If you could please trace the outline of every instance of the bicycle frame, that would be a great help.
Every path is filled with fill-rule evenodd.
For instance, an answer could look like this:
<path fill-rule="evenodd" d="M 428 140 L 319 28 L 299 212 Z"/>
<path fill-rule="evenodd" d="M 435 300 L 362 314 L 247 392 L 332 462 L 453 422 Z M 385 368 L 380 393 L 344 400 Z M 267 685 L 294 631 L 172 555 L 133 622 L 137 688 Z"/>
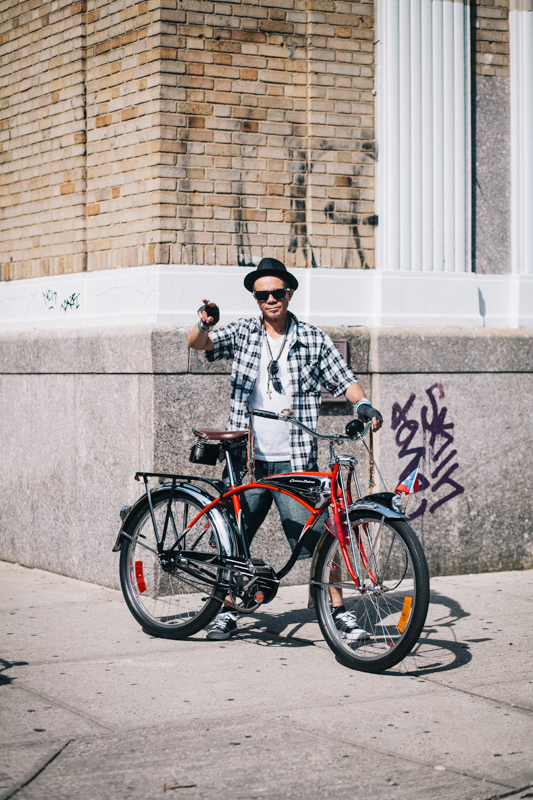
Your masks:
<path fill-rule="evenodd" d="M 356 490 L 358 504 L 379 499 L 376 495 L 364 498 L 361 492 L 356 471 L 357 459 L 349 456 L 336 456 L 333 443 L 350 437 L 339 434 L 333 435 L 318 434 L 290 416 L 278 415 L 317 437 L 330 439 L 330 472 L 304 472 L 280 474 L 242 485 L 237 484 L 231 453 L 227 448 L 225 455 L 230 485 L 228 489 L 222 481 L 187 475 L 170 475 L 138 472 L 135 479 L 144 481 L 159 554 L 168 558 L 180 555 L 179 561 L 183 569 L 191 561 L 198 567 L 202 563 L 198 553 L 179 551 L 179 545 L 187 533 L 203 516 L 219 512 L 228 523 L 226 509 L 230 506 L 235 520 L 237 553 L 234 557 L 220 557 L 220 566 L 231 572 L 243 571 L 250 576 L 258 572 L 252 560 L 243 529 L 241 497 L 247 492 L 258 489 L 268 489 L 287 495 L 304 507 L 309 513 L 293 552 L 284 566 L 277 572 L 272 571 L 272 579 L 277 583 L 291 571 L 314 526 L 331 504 L 332 513 L 325 523 L 326 528 L 338 539 L 348 572 L 356 587 L 364 593 L 365 587 L 358 565 L 357 554 L 373 586 L 379 583 L 379 574 L 371 540 L 367 533 L 369 553 L 365 552 L 358 526 L 351 525 L 348 511 L 353 507 L 352 482 Z M 174 492 L 187 482 L 196 481 L 206 482 L 221 493 L 209 501 L 179 533 L 176 527 L 171 508 Z M 150 478 L 166 479 L 165 485 L 170 491 L 162 532 L 158 531 L 148 482 Z M 285 484 L 304 483 L 307 477 L 323 489 L 321 502 L 315 497 L 304 497 L 311 492 L 303 489 L 291 491 Z M 164 549 L 169 525 L 176 539 L 170 548 Z M 392 511 L 389 501 L 388 508 L 383 508 L 384 516 L 403 516 Z M 119 549 L 121 535 L 131 538 L 124 530 L 125 519 L 115 547 Z M 362 440 L 370 425 L 357 437 Z M 209 562 L 212 566 L 216 558 L 209 555 Z M 329 484 L 329 495 L 324 492 L 325 484 Z M 256 412 L 260 415 L 269 416 L 271 412 Z M 379 496 L 382 500 L 389 497 L 387 493 Z M 206 516 L 205 531 L 210 524 Z M 374 511 L 379 504 L 371 502 Z M 369 557 L 373 568 L 369 568 Z M 226 542 L 226 550 L 230 549 Z"/>
<path fill-rule="evenodd" d="M 363 594 L 367 589 L 359 565 L 359 559 L 372 588 L 381 583 L 371 538 L 365 524 L 361 523 L 369 546 L 366 553 L 358 525 L 351 524 L 349 511 L 354 508 L 377 512 L 384 518 L 405 516 L 393 503 L 394 494 L 387 492 L 363 497 L 356 473 L 357 458 L 336 454 L 334 444 L 347 439 L 361 439 L 386 490 L 383 478 L 363 437 L 370 428 L 370 423 L 355 436 L 319 434 L 292 417 L 292 412 L 277 414 L 255 409 L 255 415 L 288 421 L 315 437 L 330 440 L 330 472 L 304 472 L 280 474 L 241 485 L 237 484 L 231 452 L 235 445 L 223 447 L 230 486 L 222 481 L 190 475 L 138 472 L 135 477 L 144 481 L 158 551 L 144 544 L 164 561 L 176 563 L 184 572 L 194 570 L 194 576 L 208 584 L 214 583 L 202 568 L 202 563 L 220 567 L 226 575 L 240 575 L 250 579 L 248 587 L 258 581 L 275 593 L 280 582 L 292 569 L 314 526 L 331 504 L 333 513 L 325 520 L 325 528 L 338 540 L 348 573 L 356 588 Z M 268 489 L 287 495 L 304 507 L 309 513 L 293 552 L 283 567 L 277 572 L 260 560 L 252 559 L 243 529 L 241 495 L 256 489 Z M 195 552 L 196 541 L 191 550 L 181 550 L 180 545 L 194 525 L 204 517 L 206 524 L 200 536 L 204 534 L 211 523 L 207 515 L 211 515 L 225 533 L 223 543 L 224 555 L 214 555 Z M 177 530 L 171 507 L 174 494 L 180 489 L 204 501 L 203 507 L 181 531 Z M 149 483 L 154 477 L 170 491 L 161 534 L 158 529 Z M 114 549 L 120 550 L 123 537 L 132 538 L 127 531 L 128 523 L 135 515 L 136 504 L 120 513 L 123 520 Z M 193 485 L 192 481 L 205 482 L 220 493 L 216 498 Z M 174 542 L 170 548 L 165 547 L 169 526 L 173 532 Z M 229 589 L 232 581 L 224 579 L 218 588 Z M 287 486 L 298 482 L 305 486 L 291 491 Z M 304 487 L 313 481 L 314 491 Z M 353 499 L 352 484 L 358 497 Z M 229 507 L 234 514 L 226 513 Z"/>
<path fill-rule="evenodd" d="M 144 482 L 146 493 L 132 506 L 121 510 L 122 525 L 114 549 L 120 551 L 120 583 L 128 606 L 138 623 L 154 635 L 181 640 L 204 629 L 224 605 L 236 614 L 250 614 L 276 597 L 282 578 L 290 571 L 305 545 L 314 552 L 310 563 L 308 608 L 316 607 L 317 619 L 324 638 L 343 664 L 373 673 L 391 667 L 408 654 L 420 636 L 429 604 L 429 577 L 423 549 L 405 519 L 401 498 L 385 491 L 363 497 L 357 476 L 355 456 L 335 454 L 335 445 L 346 439 L 360 439 L 365 427 L 356 420 L 348 424 L 345 435 L 309 434 L 330 440 L 330 470 L 292 472 L 256 478 L 252 462 L 250 482 L 240 486 L 240 449 L 246 441 L 246 431 L 194 431 L 199 439 L 217 443 L 201 449 L 196 443 L 191 451 L 191 461 L 215 465 L 217 455 L 225 454 L 227 468 L 224 481 L 189 475 L 174 475 L 140 472 L 135 476 Z M 245 514 L 251 513 L 243 499 L 247 491 L 267 491 L 283 493 L 305 509 L 297 529 L 293 553 L 278 572 L 260 558 L 251 558 Z M 289 417 L 291 412 L 261 414 L 305 426 Z M 238 480 L 233 462 L 234 452 L 239 460 Z M 252 516 L 249 536 L 257 526 Z M 197 482 L 205 483 L 211 492 L 200 487 Z"/>

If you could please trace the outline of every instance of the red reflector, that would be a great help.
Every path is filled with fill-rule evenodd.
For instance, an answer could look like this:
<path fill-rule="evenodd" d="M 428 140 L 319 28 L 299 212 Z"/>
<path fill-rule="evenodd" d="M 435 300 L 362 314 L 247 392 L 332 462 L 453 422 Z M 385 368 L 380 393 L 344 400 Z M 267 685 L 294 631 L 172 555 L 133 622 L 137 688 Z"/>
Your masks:
<path fill-rule="evenodd" d="M 136 481 L 140 482 L 140 479 L 138 475 L 135 475 L 134 478 Z"/>
<path fill-rule="evenodd" d="M 262 592 L 261 591 L 257 591 L 255 594 L 255 599 L 256 603 L 262 603 L 264 599 L 264 596 Z"/>
<path fill-rule="evenodd" d="M 144 578 L 143 571 L 143 565 L 142 561 L 135 561 L 135 575 L 139 591 L 141 593 L 145 592 L 147 588 Z"/>

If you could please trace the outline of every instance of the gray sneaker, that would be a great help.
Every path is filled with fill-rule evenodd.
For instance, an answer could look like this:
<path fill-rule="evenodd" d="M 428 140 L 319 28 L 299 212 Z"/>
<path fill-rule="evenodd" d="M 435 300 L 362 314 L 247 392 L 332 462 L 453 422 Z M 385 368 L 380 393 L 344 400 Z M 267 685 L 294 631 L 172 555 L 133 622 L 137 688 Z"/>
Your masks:
<path fill-rule="evenodd" d="M 211 640 L 223 640 L 228 639 L 231 635 L 237 631 L 237 621 L 238 615 L 233 612 L 229 611 L 220 613 L 217 615 L 214 626 L 206 635 L 206 639 Z"/>
<path fill-rule="evenodd" d="M 340 631 L 342 636 L 348 641 L 362 641 L 370 638 L 370 635 L 364 629 L 359 626 L 355 613 L 348 611 L 344 611 L 336 614 L 334 611 L 333 615 L 337 629 Z"/>

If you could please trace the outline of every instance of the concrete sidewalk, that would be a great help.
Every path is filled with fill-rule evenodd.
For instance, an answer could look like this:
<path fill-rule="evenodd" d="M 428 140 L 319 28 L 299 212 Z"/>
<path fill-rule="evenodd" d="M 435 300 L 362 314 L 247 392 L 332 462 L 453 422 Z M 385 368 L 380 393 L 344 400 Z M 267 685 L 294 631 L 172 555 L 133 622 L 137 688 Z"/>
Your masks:
<path fill-rule="evenodd" d="M 145 635 L 129 613 L 119 592 L 40 571 L 0 562 L 0 606 L 4 621 L 1 686 L 0 800 L 63 800 L 151 799 L 167 795 L 179 798 L 259 798 L 405 800 L 533 797 L 533 701 L 532 648 L 533 570 L 432 579 L 432 603 L 424 638 L 414 655 L 386 674 L 372 675 L 351 671 L 337 663 L 321 637 L 312 612 L 306 610 L 307 587 L 286 587 L 263 612 L 245 620 L 240 635 L 224 643 L 207 642 L 203 633 L 185 642 L 162 640 Z"/>

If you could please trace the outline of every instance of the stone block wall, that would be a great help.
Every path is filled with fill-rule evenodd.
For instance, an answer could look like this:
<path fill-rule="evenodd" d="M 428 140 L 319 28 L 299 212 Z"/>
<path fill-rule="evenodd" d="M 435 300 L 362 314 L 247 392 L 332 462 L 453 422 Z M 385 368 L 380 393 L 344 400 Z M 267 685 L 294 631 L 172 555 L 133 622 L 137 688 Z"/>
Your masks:
<path fill-rule="evenodd" d="M 0 413 L 4 422 L 0 448 L 0 558 L 111 586 L 118 586 L 118 559 L 111 551 L 119 526 L 118 509 L 137 498 L 140 487 L 132 478 L 138 469 L 219 476 L 222 468 L 192 465 L 188 462 L 193 426 L 225 427 L 229 408 L 229 362 L 212 365 L 186 349 L 187 328 L 161 325 L 0 335 Z M 327 332 L 349 340 L 350 363 L 371 400 L 384 414 L 383 430 L 373 438 L 376 458 L 388 487 L 392 489 L 419 463 L 421 468 L 421 492 L 410 500 L 411 523 L 424 543 L 432 575 L 528 568 L 533 567 L 533 471 L 530 455 L 533 445 L 530 411 L 533 386 L 533 330 L 335 328 Z M 274 512 L 254 543 L 254 553 L 279 566 L 289 553 Z M 323 406 L 319 422 L 320 432 L 342 431 L 354 412 L 349 404 Z M 339 449 L 359 457 L 359 474 L 364 493 L 371 491 L 368 457 L 362 447 L 346 443 Z M 308 565 L 303 561 L 288 580 L 305 582 Z M 328 448 L 320 444 L 319 467 L 327 468 Z"/>

